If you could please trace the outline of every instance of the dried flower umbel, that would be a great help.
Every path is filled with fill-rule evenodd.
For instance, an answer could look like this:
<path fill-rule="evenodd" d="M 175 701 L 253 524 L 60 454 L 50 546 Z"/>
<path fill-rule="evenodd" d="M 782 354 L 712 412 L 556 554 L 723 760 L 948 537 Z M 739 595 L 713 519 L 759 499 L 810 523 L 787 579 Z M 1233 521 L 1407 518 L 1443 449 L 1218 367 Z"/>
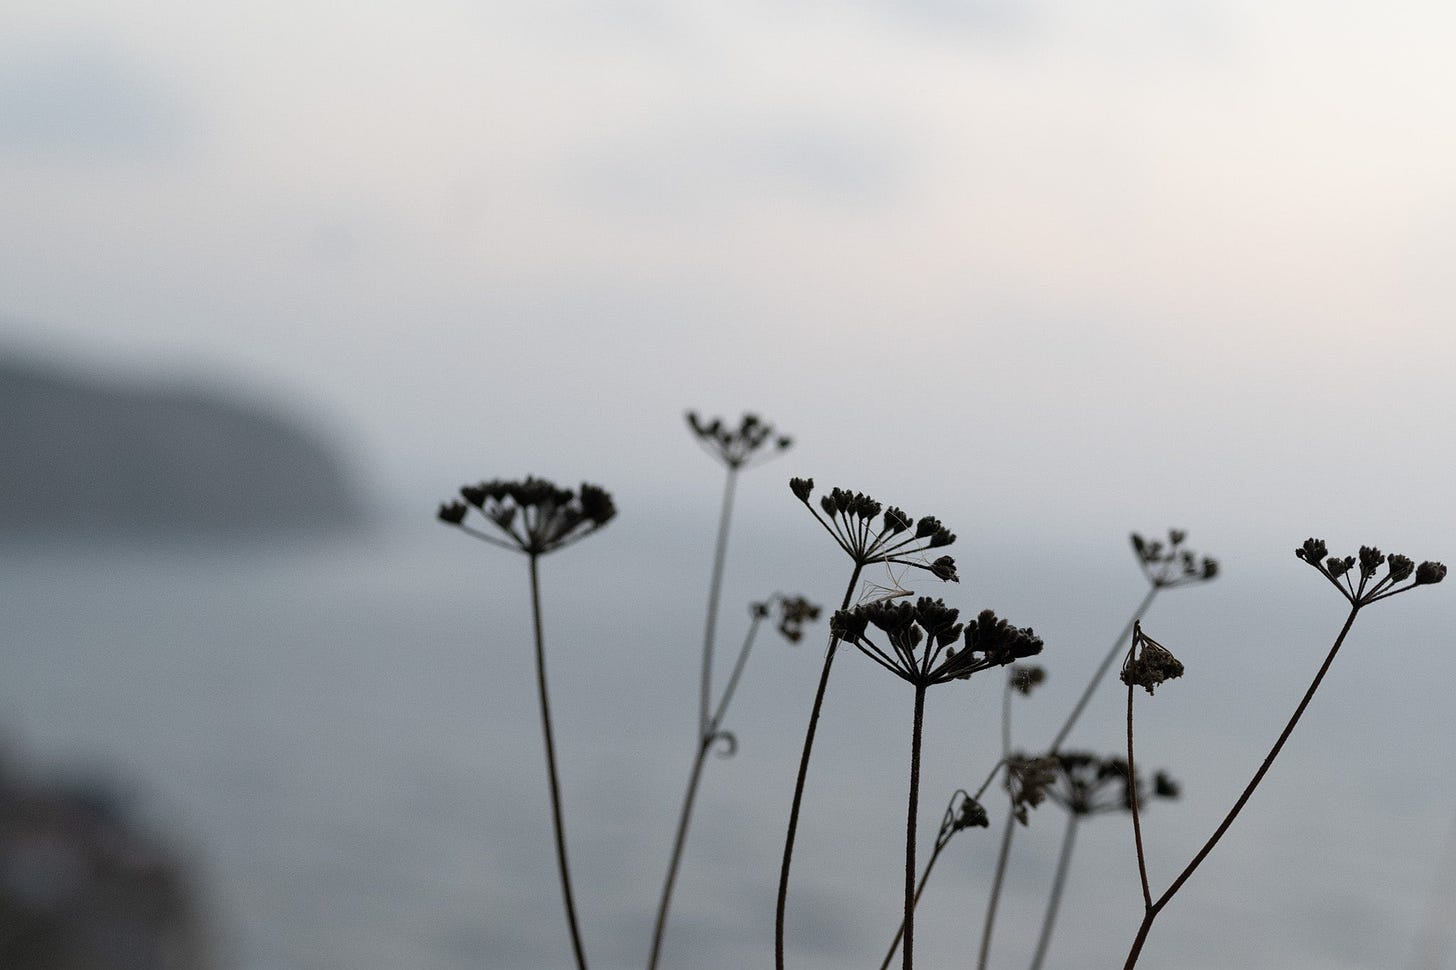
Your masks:
<path fill-rule="evenodd" d="M 1155 587 L 1170 588 L 1203 582 L 1217 577 L 1219 566 L 1215 559 L 1200 555 L 1181 546 L 1186 538 L 1186 531 L 1170 528 L 1167 540 L 1147 540 L 1137 533 L 1131 534 L 1131 541 L 1148 581 Z"/>
<path fill-rule="evenodd" d="M 1330 557 L 1324 540 L 1309 538 L 1295 551 L 1295 555 L 1312 566 L 1331 583 L 1352 606 L 1356 609 L 1424 585 L 1440 583 L 1446 577 L 1447 567 L 1438 562 L 1426 561 L 1416 565 L 1414 561 L 1400 554 L 1385 555 L 1376 547 L 1361 546 L 1358 556 Z M 1376 579 L 1382 565 L 1386 566 L 1385 574 Z"/>
<path fill-rule="evenodd" d="M 744 413 L 736 429 L 721 418 L 702 419 L 695 411 L 689 410 L 685 416 L 691 431 L 707 451 L 732 470 L 769 460 L 791 447 L 792 439 L 776 432 L 772 425 L 766 423 L 753 413 Z"/>
<path fill-rule="evenodd" d="M 878 563 L 895 563 L 926 570 L 942 581 L 959 582 L 953 558 L 945 554 L 929 562 L 925 555 L 932 550 L 950 546 L 957 538 L 932 515 L 915 520 L 896 506 L 886 507 L 868 495 L 836 487 L 820 498 L 818 511 L 811 502 L 814 485 L 813 479 L 793 478 L 790 482 L 791 491 L 859 568 Z"/>
<path fill-rule="evenodd" d="M 735 428 L 722 418 L 705 419 L 689 410 L 685 419 L 697 442 L 725 467 L 724 489 L 710 580 L 700 667 L 698 737 L 689 785 L 684 798 L 654 929 L 647 970 L 655 970 L 658 964 L 673 890 L 706 754 L 719 739 L 734 749 L 733 737 L 721 731 L 721 717 L 747 657 L 747 647 L 761 617 L 755 612 L 748 640 L 714 714 L 712 685 L 717 622 L 731 519 L 739 472 L 783 454 L 793 442 L 751 412 L 744 414 Z M 779 630 L 792 641 L 800 637 L 803 623 L 812 618 L 805 612 L 782 615 Z M 781 609 L 787 601 L 777 598 Z M 818 607 L 812 607 L 817 618 Z"/>
<path fill-rule="evenodd" d="M 897 676 L 915 686 L 924 687 L 970 677 L 973 673 L 1040 654 L 1043 644 L 1030 628 L 1016 628 L 990 610 L 983 610 L 976 619 L 964 624 L 958 622 L 959 611 L 946 606 L 943 600 L 921 597 L 913 606 L 907 602 L 875 602 L 837 612 L 831 620 L 831 631 Z M 878 637 L 883 646 L 871 637 L 871 627 L 884 633 Z M 954 644 L 964 637 L 964 648 L 958 653 Z"/>
<path fill-rule="evenodd" d="M 610 495 L 599 487 L 583 483 L 579 490 L 565 489 L 545 480 L 529 476 L 522 480 L 491 480 L 460 488 L 462 499 L 441 504 L 437 519 L 489 544 L 520 552 L 528 557 L 538 691 L 546 755 L 556 850 L 570 937 L 578 970 L 586 970 L 587 962 L 580 935 L 569 869 L 544 656 L 538 561 L 541 556 L 577 542 L 606 525 L 617 512 Z M 468 522 L 473 508 L 495 531 L 485 532 Z"/>
<path fill-rule="evenodd" d="M 1125 685 L 1142 687 L 1150 694 L 1155 693 L 1155 688 L 1167 680 L 1179 678 L 1184 674 L 1183 664 L 1164 646 L 1143 632 L 1140 623 L 1135 623 L 1132 646 L 1122 668 L 1120 678 Z"/>
<path fill-rule="evenodd" d="M 926 553 L 952 545 L 956 536 L 931 515 L 915 520 L 896 506 L 887 507 L 867 495 L 838 487 L 820 498 L 817 510 L 812 502 L 814 479 L 795 477 L 789 481 L 790 490 L 855 564 L 839 610 L 846 611 L 864 569 L 870 565 L 894 563 L 919 568 L 944 581 L 959 582 L 953 558 L 944 554 L 930 561 Z M 842 634 L 831 621 L 831 634 L 806 730 L 788 822 L 777 896 L 775 927 L 775 970 L 784 970 L 784 931 L 788 882 L 806 778 L 828 680 Z"/>
<path fill-rule="evenodd" d="M 1357 556 L 1331 557 L 1324 539 L 1308 538 L 1294 553 L 1318 572 L 1339 591 L 1350 607 L 1345 621 L 1303 697 L 1257 771 L 1214 832 L 1163 894 L 1154 900 L 1149 889 L 1143 860 L 1138 813 L 1134 811 L 1134 823 L 1145 902 L 1145 912 L 1125 964 L 1125 970 L 1134 968 L 1154 920 L 1218 844 L 1264 778 L 1303 715 L 1363 608 L 1420 586 L 1437 584 L 1446 577 L 1446 566 L 1431 560 L 1418 564 L 1401 554 L 1386 555 L 1374 546 L 1361 546 Z M 1129 682 L 1127 724 L 1129 759 L 1132 762 L 1132 713 L 1135 682 Z"/>
<path fill-rule="evenodd" d="M 533 557 L 563 548 L 584 538 L 607 524 L 617 511 L 609 493 L 597 486 L 585 483 L 576 491 L 559 487 L 546 480 L 529 476 L 523 480 L 491 480 L 461 487 L 460 494 L 465 501 L 453 500 L 441 504 L 437 516 L 440 520 L 490 544 L 521 552 Z M 472 508 L 495 529 L 494 533 L 484 532 L 468 522 Z"/>

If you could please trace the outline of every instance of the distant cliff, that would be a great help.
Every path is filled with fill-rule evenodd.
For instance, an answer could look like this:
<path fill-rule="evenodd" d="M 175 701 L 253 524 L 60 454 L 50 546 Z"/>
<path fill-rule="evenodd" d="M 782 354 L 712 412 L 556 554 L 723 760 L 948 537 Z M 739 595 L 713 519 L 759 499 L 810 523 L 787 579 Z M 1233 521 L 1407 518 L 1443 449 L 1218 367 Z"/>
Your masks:
<path fill-rule="evenodd" d="M 15 533 L 77 533 L 320 530 L 346 527 L 358 513 L 357 491 L 326 443 L 314 433 L 262 407 L 201 389 L 106 382 L 15 360 L 0 360 L 0 531 Z"/>

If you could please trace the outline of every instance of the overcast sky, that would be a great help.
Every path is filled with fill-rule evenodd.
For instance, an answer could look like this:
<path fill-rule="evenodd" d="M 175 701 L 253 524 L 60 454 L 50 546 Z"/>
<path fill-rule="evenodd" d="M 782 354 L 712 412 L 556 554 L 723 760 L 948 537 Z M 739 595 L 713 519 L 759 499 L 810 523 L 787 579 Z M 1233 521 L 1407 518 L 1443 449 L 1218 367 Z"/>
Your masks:
<path fill-rule="evenodd" d="M 344 439 L 383 500 L 401 505 L 467 478 L 527 470 L 667 491 L 681 446 L 680 410 L 759 410 L 801 439 L 794 472 L 887 488 L 914 477 L 920 494 L 966 495 L 1012 519 L 1178 521 L 1288 540 L 1320 528 L 1452 529 L 1443 468 L 1450 464 L 1456 235 L 1456 69 L 1449 57 L 1456 14 L 1445 4 L 1127 3 L 1096 9 L 1072 2 L 616 3 L 371 3 L 141 4 L 19 0 L 0 14 L 0 346 L 231 385 L 305 407 Z"/>

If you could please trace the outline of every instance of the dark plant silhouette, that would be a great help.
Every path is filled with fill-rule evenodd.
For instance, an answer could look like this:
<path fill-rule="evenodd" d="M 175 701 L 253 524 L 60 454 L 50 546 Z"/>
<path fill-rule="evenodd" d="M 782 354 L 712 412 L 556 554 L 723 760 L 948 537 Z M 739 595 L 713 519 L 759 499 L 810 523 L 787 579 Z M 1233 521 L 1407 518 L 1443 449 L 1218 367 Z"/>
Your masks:
<path fill-rule="evenodd" d="M 690 824 L 703 765 L 709 751 L 719 739 L 725 740 L 733 751 L 733 738 L 721 733 L 721 719 L 737 683 L 761 616 L 755 608 L 751 627 L 727 687 L 716 710 L 711 706 L 713 659 L 724 566 L 738 475 L 743 469 L 761 463 L 785 452 L 793 442 L 752 413 L 745 413 L 735 429 L 719 417 L 704 421 L 695 411 L 688 411 L 685 418 L 697 442 L 725 467 L 725 482 L 711 572 L 700 671 L 697 741 L 688 785 L 684 796 L 655 923 L 648 967 L 653 970 L 657 967 L 676 878 Z M 804 612 L 787 629 L 781 620 L 780 629 L 796 641 L 803 621 L 811 618 Z M 782 609 L 790 602 L 775 595 Z M 817 618 L 818 608 L 812 606 L 813 618 Z M 808 602 L 798 598 L 804 608 Z"/>
<path fill-rule="evenodd" d="M 698 747 L 680 814 L 679 824 L 675 835 L 669 867 L 654 926 L 653 940 L 649 966 L 655 966 L 659 960 L 666 920 L 704 763 L 716 743 L 725 745 L 724 756 L 732 755 L 737 749 L 736 737 L 722 726 L 761 624 L 777 609 L 778 617 L 774 627 L 792 644 L 802 639 L 804 624 L 818 620 L 821 609 L 801 596 L 786 597 L 776 593 L 768 601 L 752 604 L 750 608 L 750 625 L 729 678 L 709 721 L 709 730 Z"/>
<path fill-rule="evenodd" d="M 569 933 L 578 968 L 585 970 L 587 962 L 580 935 L 568 862 L 545 663 L 538 562 L 541 556 L 573 544 L 607 524 L 617 512 L 610 495 L 599 487 L 583 483 L 578 491 L 561 488 L 547 481 L 529 476 L 521 481 L 491 480 L 459 489 L 464 501 L 454 500 L 440 505 L 438 519 L 488 544 L 520 552 L 528 558 L 538 690 L 559 874 L 561 880 Z M 494 529 L 488 533 L 469 523 L 472 509 Z"/>
<path fill-rule="evenodd" d="M 1324 540 L 1309 538 L 1294 553 L 1323 576 L 1349 604 L 1349 612 L 1323 662 L 1289 720 L 1254 775 L 1218 827 L 1164 893 L 1154 900 L 1149 888 L 1143 856 L 1140 821 L 1136 798 L 1133 802 L 1134 831 L 1144 895 L 1144 915 L 1126 961 L 1125 970 L 1135 967 L 1153 922 L 1221 840 L 1257 788 L 1295 728 L 1333 662 L 1362 608 L 1420 586 L 1442 582 L 1448 569 L 1439 562 L 1428 561 L 1418 564 L 1401 554 L 1384 555 L 1375 547 L 1361 546 L 1358 556 L 1330 557 Z M 1133 763 L 1133 701 L 1136 687 L 1141 686 L 1150 693 L 1165 679 L 1182 675 L 1182 666 L 1169 651 L 1137 630 L 1122 675 L 1128 689 L 1127 728 L 1129 763 Z M 1382 565 L 1386 567 L 1385 575 L 1376 578 Z"/>
<path fill-rule="evenodd" d="M 1039 970 L 1047 953 L 1066 882 L 1078 828 L 1083 819 L 1096 815 L 1121 812 L 1129 812 L 1149 794 L 1128 762 L 1120 757 L 1098 757 L 1086 752 L 1065 752 L 1056 755 L 1055 780 L 1045 788 L 1046 799 L 1066 810 L 1068 817 L 1045 915 L 1029 970 Z M 1164 772 L 1158 771 L 1150 793 L 1157 798 L 1175 798 L 1180 787 Z"/>
<path fill-rule="evenodd" d="M 958 610 L 946 606 L 942 600 L 922 596 L 916 603 L 879 601 L 835 613 L 830 626 L 841 640 L 855 645 L 863 654 L 915 688 L 907 807 L 902 957 L 905 970 L 913 967 L 914 915 L 916 896 L 916 844 L 921 750 L 926 692 L 930 686 L 966 679 L 977 672 L 1039 654 L 1044 644 L 1029 628 L 1016 628 L 987 609 L 967 624 L 958 623 Z M 883 645 L 870 637 L 870 626 L 882 632 Z M 964 637 L 964 646 L 958 653 L 953 644 Z"/>
<path fill-rule="evenodd" d="M 1046 753 L 1048 757 L 1055 757 L 1092 699 L 1129 636 L 1161 591 L 1204 583 L 1219 575 L 1219 565 L 1213 558 L 1200 555 L 1183 547 L 1187 532 L 1169 528 L 1167 540 L 1149 540 L 1135 532 L 1130 535 L 1132 547 L 1148 584 L 1145 594 L 1133 610 L 1123 629 L 1113 640 L 1053 739 Z M 987 915 L 982 936 L 978 970 L 986 970 L 990 943 L 1015 827 L 1008 817 L 987 906 Z M 1003 741 L 1003 749 L 1009 751 L 1010 741 L 1008 736 Z M 1003 728 L 1003 734 L 1009 734 L 1009 728 Z"/>
<path fill-rule="evenodd" d="M 1121 633 L 1113 640 L 1081 695 L 1062 725 L 1049 748 L 1049 753 L 1055 754 L 1064 742 L 1112 665 L 1135 624 L 1146 614 L 1159 591 L 1204 583 L 1219 575 L 1219 563 L 1212 558 L 1199 555 L 1183 547 L 1186 536 L 1185 530 L 1169 529 L 1167 542 L 1147 540 L 1135 532 L 1131 536 L 1132 546 L 1148 583 L 1148 588 L 1141 602 L 1133 611 Z"/>
<path fill-rule="evenodd" d="M 932 550 L 950 546 L 956 539 L 936 518 L 928 516 L 915 521 L 898 507 L 888 507 L 862 493 L 836 488 L 818 501 L 823 515 L 810 504 L 814 486 L 813 479 L 793 478 L 789 482 L 791 491 L 854 564 L 839 610 L 846 610 L 864 568 L 878 563 L 896 563 L 923 569 L 942 580 L 958 582 L 954 560 L 945 554 L 930 562 L 922 558 Z M 784 968 L 784 933 L 788 882 L 806 778 L 829 676 L 841 637 L 831 626 L 829 642 L 806 729 L 786 833 L 776 904 L 775 931 L 775 963 L 777 970 Z"/>

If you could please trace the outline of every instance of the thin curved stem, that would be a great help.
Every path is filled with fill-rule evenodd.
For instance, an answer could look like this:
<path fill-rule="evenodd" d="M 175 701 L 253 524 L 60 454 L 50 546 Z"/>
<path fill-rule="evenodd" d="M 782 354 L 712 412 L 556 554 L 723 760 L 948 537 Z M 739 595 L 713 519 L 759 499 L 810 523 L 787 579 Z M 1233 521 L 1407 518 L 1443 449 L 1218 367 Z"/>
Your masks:
<path fill-rule="evenodd" d="M 708 722 L 708 736 L 710 737 L 721 728 L 729 705 L 739 682 L 760 626 L 764 617 L 755 612 L 734 666 L 721 697 Z"/>
<path fill-rule="evenodd" d="M 678 870 L 686 840 L 696 795 L 705 761 L 712 744 L 710 736 L 702 739 L 694 760 L 675 836 L 668 869 L 656 918 L 648 967 L 653 970 L 658 964 L 666 922 Z"/>
<path fill-rule="evenodd" d="M 786 835 L 776 902 L 775 931 L 775 970 L 784 970 L 784 944 L 787 889 L 804 788 L 820 715 L 830 673 L 839 641 L 838 637 L 831 636 L 812 707 L 801 754 Z M 863 567 L 857 561 L 839 609 L 847 609 Z"/>
<path fill-rule="evenodd" d="M 1030 966 L 1030 970 L 1040 970 L 1047 951 L 1058 912 L 1073 850 L 1080 817 L 1075 811 L 1069 811 L 1068 823 L 1065 833 L 1045 916 L 1039 937 L 1037 947 Z"/>
<path fill-rule="evenodd" d="M 1009 806 L 1006 823 L 999 852 L 986 914 L 980 946 L 977 965 L 978 970 L 986 970 L 995 920 L 1007 866 L 1007 862 L 1015 826 L 1014 804 Z"/>
<path fill-rule="evenodd" d="M 1133 970 L 1153 922 L 1162 910 L 1208 856 L 1229 828 L 1262 780 L 1291 734 L 1321 683 L 1358 615 L 1361 605 L 1355 604 L 1312 682 L 1294 712 L 1258 770 L 1214 833 L 1170 886 L 1147 910 L 1125 964 L 1124 970 Z"/>
<path fill-rule="evenodd" d="M 903 948 L 903 970 L 913 970 L 914 913 L 917 896 L 916 889 L 916 841 L 921 752 L 926 684 L 916 684 L 906 831 L 904 921 Z"/>
<path fill-rule="evenodd" d="M 1126 727 L 1128 779 L 1127 789 L 1133 824 L 1137 860 L 1142 892 L 1146 909 L 1151 909 L 1152 901 L 1147 871 L 1144 845 L 1141 831 L 1139 798 L 1134 756 L 1134 743 L 1133 718 L 1135 685 L 1128 684 Z"/>
<path fill-rule="evenodd" d="M 1088 683 L 1082 694 L 1055 737 L 1048 751 L 1049 754 L 1056 754 L 1078 720 L 1118 654 L 1123 643 L 1131 634 L 1134 626 L 1148 610 L 1161 587 L 1156 584 L 1150 584 L 1148 591 L 1131 616 L 1122 631 L 1114 641 Z"/>
<path fill-rule="evenodd" d="M 684 849 L 704 765 L 743 669 L 763 617 L 755 612 L 737 662 L 709 724 L 709 732 L 700 738 L 684 797 L 653 932 L 653 938 L 648 967 L 653 970 L 657 967 L 668 914 L 677 875 Z"/>
<path fill-rule="evenodd" d="M 530 555 L 529 566 L 538 687 L 558 865 L 564 899 L 570 937 L 579 970 L 586 970 L 587 963 L 579 931 L 568 863 L 559 785 L 545 665 L 538 571 L 538 556 Z"/>
<path fill-rule="evenodd" d="M 700 679 L 699 736 L 710 734 L 710 704 L 712 661 L 715 633 L 733 502 L 737 478 L 737 469 L 730 465 L 727 471 L 709 590 Z"/>

